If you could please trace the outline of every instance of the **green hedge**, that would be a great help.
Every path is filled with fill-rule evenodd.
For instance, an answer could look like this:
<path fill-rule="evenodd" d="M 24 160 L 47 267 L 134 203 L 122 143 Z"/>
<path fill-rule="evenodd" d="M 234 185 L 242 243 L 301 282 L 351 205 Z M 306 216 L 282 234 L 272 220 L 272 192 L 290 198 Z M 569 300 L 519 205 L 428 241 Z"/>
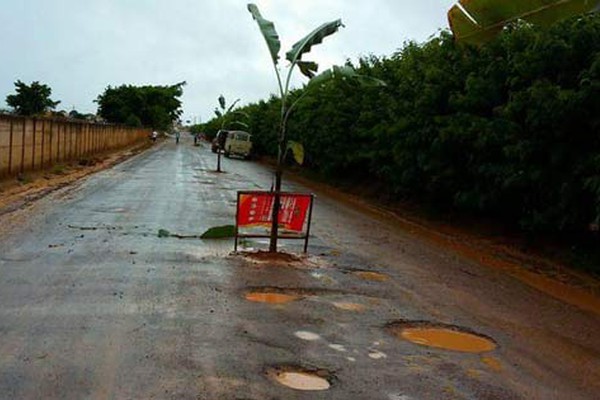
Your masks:
<path fill-rule="evenodd" d="M 458 46 L 449 33 L 444 31 L 424 44 L 407 43 L 393 56 L 364 58 L 355 66 L 360 72 L 387 81 L 387 88 L 361 88 L 345 82 L 334 81 L 303 99 L 289 121 L 289 137 L 305 144 L 309 168 L 332 180 L 342 180 L 357 184 L 374 183 L 394 199 L 413 199 L 438 208 L 496 217 L 532 232 L 587 232 L 591 224 L 598 223 L 600 211 L 600 15 L 591 15 L 565 21 L 546 31 L 521 23 L 509 27 L 493 42 L 481 48 Z M 257 149 L 261 154 L 274 155 L 279 114 L 279 100 L 273 97 L 242 108 L 249 115 Z"/>

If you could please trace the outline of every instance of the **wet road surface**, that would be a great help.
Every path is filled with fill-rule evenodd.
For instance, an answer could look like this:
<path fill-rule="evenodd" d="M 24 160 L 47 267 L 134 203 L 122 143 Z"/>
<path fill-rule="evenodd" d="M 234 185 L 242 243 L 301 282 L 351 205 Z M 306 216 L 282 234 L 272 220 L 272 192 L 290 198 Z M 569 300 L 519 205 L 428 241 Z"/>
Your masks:
<path fill-rule="evenodd" d="M 157 237 L 159 228 L 182 235 L 196 235 L 213 226 L 233 223 L 237 190 L 270 189 L 272 174 L 264 167 L 248 161 L 223 159 L 224 174 L 214 173 L 216 161 L 208 146 L 194 148 L 187 137 L 177 146 L 170 141 L 39 201 L 31 207 L 0 217 L 0 399 L 363 399 L 594 399 L 600 391 L 600 315 L 563 303 L 502 273 L 463 259 L 420 241 L 384 216 L 371 214 L 317 192 L 309 259 L 289 264 L 260 262 L 232 254 L 232 240 L 207 241 Z M 285 251 L 300 252 L 301 244 L 287 242 Z M 266 242 L 246 242 L 248 248 L 267 248 Z M 295 183 L 289 190 L 309 191 Z"/>

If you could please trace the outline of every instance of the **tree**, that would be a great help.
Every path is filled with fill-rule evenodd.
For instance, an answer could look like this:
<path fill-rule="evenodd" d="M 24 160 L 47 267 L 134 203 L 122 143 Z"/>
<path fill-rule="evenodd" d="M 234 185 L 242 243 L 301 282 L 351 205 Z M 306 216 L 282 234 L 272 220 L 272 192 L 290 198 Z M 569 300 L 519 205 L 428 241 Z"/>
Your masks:
<path fill-rule="evenodd" d="M 238 125 L 244 128 L 248 128 L 247 124 L 237 119 L 232 119 L 232 117 L 239 116 L 248 117 L 245 113 L 238 111 L 233 111 L 233 109 L 240 99 L 235 100 L 229 107 L 227 107 L 226 100 L 224 96 L 220 95 L 218 99 L 219 107 L 214 110 L 215 115 L 221 120 L 220 131 L 224 130 L 228 126 Z M 223 144 L 219 138 L 217 145 L 217 172 L 221 172 L 221 150 L 223 150 L 221 147 Z"/>
<path fill-rule="evenodd" d="M 178 119 L 182 112 L 180 98 L 183 93 L 184 81 L 170 86 L 144 86 L 138 87 L 130 85 L 124 85 L 115 88 L 109 87 L 94 101 L 98 103 L 98 115 L 107 121 L 113 123 L 126 124 L 130 126 L 143 126 L 150 127 L 156 130 L 166 130 Z"/>
<path fill-rule="evenodd" d="M 291 91 L 289 101 L 301 98 L 286 128 L 286 137 L 304 144 L 306 156 L 305 167 L 325 181 L 363 190 L 387 201 L 411 201 L 445 214 L 492 218 L 504 226 L 542 236 L 550 233 L 572 243 L 581 237 L 591 237 L 597 249 L 597 233 L 587 232 L 600 226 L 600 70 L 600 13 L 572 17 L 546 28 L 521 22 L 508 25 L 498 36 L 485 45 L 476 47 L 459 45 L 449 32 L 444 31 L 424 43 L 408 42 L 392 56 L 363 58 L 354 67 L 358 74 L 376 77 L 388 83 L 385 90 L 355 87 L 334 79 L 306 93 L 306 87 Z M 277 157 L 277 129 L 280 125 L 281 99 L 273 96 L 241 108 L 250 115 L 256 152 Z"/>
<path fill-rule="evenodd" d="M 361 80 L 366 83 L 383 84 L 383 82 L 359 76 L 352 67 L 335 67 L 317 76 L 318 64 L 312 61 L 302 60 L 303 56 L 309 53 L 312 47 L 322 43 L 325 38 L 337 32 L 343 25 L 340 19 L 323 24 L 294 44 L 286 54 L 286 58 L 290 63 L 285 81 L 283 81 L 278 63 L 281 44 L 274 23 L 263 18 L 256 4 L 248 4 L 247 8 L 257 23 L 268 47 L 278 83 L 280 98 L 280 115 L 278 140 L 277 164 L 275 176 L 274 198 L 269 252 L 277 252 L 278 225 L 280 206 L 280 194 L 283 171 L 283 165 L 288 149 L 292 151 L 297 159 L 304 158 L 299 156 L 304 152 L 302 147 L 298 142 L 289 143 L 285 133 L 289 117 L 296 106 L 311 89 L 320 87 L 328 81 L 340 77 Z M 296 66 L 302 74 L 311 80 L 302 95 L 291 101 L 290 81 Z"/>
<path fill-rule="evenodd" d="M 16 94 L 10 95 L 7 96 L 6 101 L 9 106 L 13 108 L 15 113 L 28 116 L 40 114 L 53 109 L 61 102 L 50 100 L 51 93 L 52 91 L 50 87 L 37 81 L 32 82 L 30 86 L 18 80 L 14 84 L 16 88 Z"/>

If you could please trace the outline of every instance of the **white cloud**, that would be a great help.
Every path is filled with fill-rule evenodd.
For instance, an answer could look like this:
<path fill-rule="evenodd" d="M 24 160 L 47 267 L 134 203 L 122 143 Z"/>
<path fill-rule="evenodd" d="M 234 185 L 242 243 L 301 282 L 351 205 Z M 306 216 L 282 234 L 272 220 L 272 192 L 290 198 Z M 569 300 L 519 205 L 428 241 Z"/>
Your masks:
<path fill-rule="evenodd" d="M 83 112 L 95 112 L 94 100 L 108 85 L 133 84 L 171 84 L 184 80 L 188 82 L 183 95 L 185 117 L 200 116 L 205 120 L 211 117 L 219 95 L 223 93 L 228 99 L 241 98 L 244 103 L 266 98 L 278 89 L 265 43 L 243 0 L 58 0 L 51 2 L 43 0 L 4 0 L 0 17 L 0 36 L 3 42 L 3 55 L 0 64 L 0 102 L 14 90 L 13 82 L 18 79 L 28 82 L 37 80 L 52 86 L 54 99 L 63 101 L 60 106 L 67 109 L 74 107 Z M 297 40 L 324 22 L 340 18 L 346 26 L 311 51 L 310 59 L 317 61 L 323 69 L 363 55 L 390 55 L 408 39 L 423 41 L 439 29 L 446 27 L 445 14 L 454 1 L 426 0 L 411 2 L 392 0 L 287 0 L 255 0 L 264 17 L 274 22 L 282 40 L 282 55 Z M 297 76 L 294 82 L 299 85 L 303 78 Z"/>

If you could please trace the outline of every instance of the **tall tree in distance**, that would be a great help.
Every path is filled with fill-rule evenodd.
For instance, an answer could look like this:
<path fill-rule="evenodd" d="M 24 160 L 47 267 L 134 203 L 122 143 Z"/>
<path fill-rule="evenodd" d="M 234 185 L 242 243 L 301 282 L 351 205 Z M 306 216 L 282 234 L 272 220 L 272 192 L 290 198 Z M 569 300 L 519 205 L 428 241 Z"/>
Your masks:
<path fill-rule="evenodd" d="M 29 86 L 18 79 L 14 84 L 16 88 L 16 94 L 10 95 L 7 96 L 6 101 L 9 106 L 13 108 L 14 112 L 20 115 L 30 116 L 40 114 L 53 109 L 61 102 L 50 100 L 51 93 L 52 91 L 50 87 L 37 81 L 32 82 Z"/>
<path fill-rule="evenodd" d="M 98 103 L 98 114 L 108 122 L 124 124 L 131 126 L 141 126 L 150 127 L 156 130 L 166 130 L 178 119 L 182 112 L 180 98 L 183 93 L 183 86 L 187 83 L 181 82 L 170 86 L 144 86 L 138 87 L 130 85 L 123 85 L 115 88 L 109 87 L 94 101 Z"/>

